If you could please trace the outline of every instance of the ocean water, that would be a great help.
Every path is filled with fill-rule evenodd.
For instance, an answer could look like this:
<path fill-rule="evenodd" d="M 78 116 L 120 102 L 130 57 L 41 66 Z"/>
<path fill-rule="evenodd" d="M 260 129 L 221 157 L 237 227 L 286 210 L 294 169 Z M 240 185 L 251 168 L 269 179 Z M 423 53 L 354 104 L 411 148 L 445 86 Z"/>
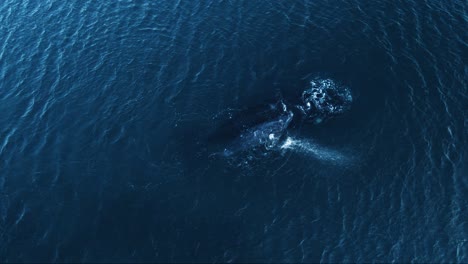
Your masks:
<path fill-rule="evenodd" d="M 468 262 L 468 88 L 468 3 L 463 0 L 335 0 L 290 0 L 286 1 L 228 0 L 169 1 L 165 0 L 105 1 L 5 0 L 0 3 L 0 262 L 130 262 Z M 275 103 L 281 98 L 291 101 L 308 88 L 310 79 L 318 76 L 334 79 L 350 88 L 354 97 L 351 109 L 343 115 L 316 125 L 310 123 L 289 131 L 281 150 L 265 150 L 261 153 L 240 153 L 233 157 L 214 155 L 223 148 L 208 139 L 238 108 L 253 112 L 256 105 Z"/>

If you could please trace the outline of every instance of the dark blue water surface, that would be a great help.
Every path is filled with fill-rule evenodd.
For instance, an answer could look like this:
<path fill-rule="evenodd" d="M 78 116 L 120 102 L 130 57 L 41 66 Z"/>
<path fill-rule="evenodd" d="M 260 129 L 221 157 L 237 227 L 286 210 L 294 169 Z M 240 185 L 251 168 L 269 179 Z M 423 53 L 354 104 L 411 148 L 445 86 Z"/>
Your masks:
<path fill-rule="evenodd" d="M 157 1 L 5 0 L 0 3 L 0 262 L 88 261 L 319 262 L 468 262 L 468 90 L 468 3 L 464 0 L 335 0 L 295 0 L 281 1 L 235 0 Z M 354 95 L 351 109 L 343 115 L 317 125 L 307 124 L 287 132 L 294 137 L 295 148 L 223 157 L 208 137 L 224 123 L 232 110 L 297 98 L 309 85 L 310 78 L 328 77 L 349 87 Z"/>

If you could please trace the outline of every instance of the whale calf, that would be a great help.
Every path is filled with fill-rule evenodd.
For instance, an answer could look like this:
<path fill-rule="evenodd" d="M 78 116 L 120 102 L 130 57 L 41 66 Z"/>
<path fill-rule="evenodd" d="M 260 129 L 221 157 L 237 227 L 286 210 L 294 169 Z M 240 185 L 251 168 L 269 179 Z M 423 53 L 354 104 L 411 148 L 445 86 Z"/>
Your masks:
<path fill-rule="evenodd" d="M 324 79 L 316 78 L 310 81 L 310 88 L 304 91 L 301 98 L 303 100 L 301 105 L 296 106 L 302 113 L 307 121 L 311 121 L 317 124 L 326 120 L 344 113 L 350 109 L 352 98 L 351 92 L 348 87 L 342 85 L 330 79 Z"/>

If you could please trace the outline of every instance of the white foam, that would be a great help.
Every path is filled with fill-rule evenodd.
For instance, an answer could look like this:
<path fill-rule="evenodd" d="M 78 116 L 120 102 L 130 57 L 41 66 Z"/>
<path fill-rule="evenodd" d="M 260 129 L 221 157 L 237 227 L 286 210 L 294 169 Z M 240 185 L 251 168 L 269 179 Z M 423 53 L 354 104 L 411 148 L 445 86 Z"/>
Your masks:
<path fill-rule="evenodd" d="M 340 162 L 347 160 L 347 158 L 344 154 L 337 150 L 332 149 L 318 144 L 310 140 L 297 139 L 289 137 L 285 141 L 280 147 L 282 149 L 286 149 L 291 150 L 305 154 L 313 156 L 315 158 L 322 160 Z"/>

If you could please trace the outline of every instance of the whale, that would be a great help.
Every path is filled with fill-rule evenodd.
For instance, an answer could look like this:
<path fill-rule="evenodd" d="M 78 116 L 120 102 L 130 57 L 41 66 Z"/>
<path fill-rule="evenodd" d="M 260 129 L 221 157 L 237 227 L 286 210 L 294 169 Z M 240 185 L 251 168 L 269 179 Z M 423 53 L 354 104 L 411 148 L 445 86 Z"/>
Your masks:
<path fill-rule="evenodd" d="M 294 115 L 292 111 L 287 111 L 274 119 L 270 121 L 259 124 L 253 127 L 249 128 L 244 131 L 225 148 L 224 147 L 223 154 L 225 156 L 231 156 L 234 154 L 250 149 L 261 146 L 267 149 L 271 148 L 277 145 L 283 137 L 287 128 L 290 124 L 293 119 Z"/>
<path fill-rule="evenodd" d="M 302 144 L 288 144 L 287 138 L 288 128 L 295 129 L 302 128 L 303 123 L 308 122 L 317 125 L 327 120 L 340 115 L 348 111 L 352 101 L 352 96 L 349 88 L 331 79 L 315 78 L 310 81 L 310 86 L 302 92 L 302 95 L 297 103 L 286 103 L 282 100 L 275 104 L 270 104 L 248 109 L 235 115 L 228 114 L 228 120 L 217 129 L 214 134 L 210 136 L 210 140 L 221 145 L 221 151 L 215 153 L 227 157 L 240 153 L 257 148 L 263 148 L 264 150 L 277 149 L 290 149 L 284 146 L 297 147 Z"/>

